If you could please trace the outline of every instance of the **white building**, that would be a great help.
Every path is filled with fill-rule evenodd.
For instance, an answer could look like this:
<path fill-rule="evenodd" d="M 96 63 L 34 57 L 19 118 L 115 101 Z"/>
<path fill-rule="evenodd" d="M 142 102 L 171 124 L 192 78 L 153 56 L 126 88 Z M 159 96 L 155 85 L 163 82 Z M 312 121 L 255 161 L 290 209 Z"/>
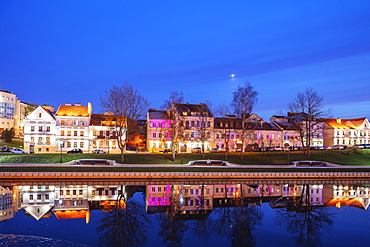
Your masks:
<path fill-rule="evenodd" d="M 55 195 L 55 186 L 41 185 L 36 186 L 23 186 L 23 193 L 22 208 L 33 217 L 38 220 L 45 216 L 48 213 L 52 211 L 50 210 L 54 207 Z"/>
<path fill-rule="evenodd" d="M 24 149 L 29 153 L 47 153 L 56 151 L 56 121 L 52 113 L 53 111 L 53 107 L 39 106 L 24 119 Z"/>

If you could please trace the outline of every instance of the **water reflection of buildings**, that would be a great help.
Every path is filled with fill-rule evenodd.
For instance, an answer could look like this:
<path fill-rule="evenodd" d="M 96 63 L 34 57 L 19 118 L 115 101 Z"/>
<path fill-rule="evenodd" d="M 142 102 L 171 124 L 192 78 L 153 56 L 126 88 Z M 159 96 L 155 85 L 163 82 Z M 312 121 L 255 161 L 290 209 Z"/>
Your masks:
<path fill-rule="evenodd" d="M 165 212 L 170 215 L 173 220 L 190 219 L 199 219 L 208 215 L 216 208 L 247 206 L 260 206 L 264 203 L 269 203 L 270 207 L 275 208 L 287 208 L 287 210 L 298 210 L 304 207 L 312 207 L 351 206 L 364 209 L 367 209 L 370 202 L 370 192 L 368 188 L 364 186 L 318 185 L 295 185 L 291 184 L 261 185 L 228 184 L 224 185 L 148 185 L 146 191 L 147 213 L 156 213 Z"/>
<path fill-rule="evenodd" d="M 90 210 L 101 210 L 104 212 L 108 212 L 114 208 L 124 208 L 125 204 L 121 197 L 124 195 L 124 190 L 125 186 L 108 186 L 66 185 L 42 185 L 34 186 L 14 186 L 11 188 L 19 190 L 21 199 L 20 208 L 24 209 L 25 213 L 38 220 L 42 218 L 52 217 L 53 213 L 58 219 L 85 219 L 87 224 L 90 220 Z M 14 194 L 14 200 L 18 200 L 16 194 Z M 8 201 L 9 197 L 3 197 Z"/>
<path fill-rule="evenodd" d="M 305 185 L 283 184 L 266 185 L 230 184 L 208 185 L 196 184 L 150 185 L 140 187 L 136 186 L 112 185 L 34 185 L 12 186 L 0 186 L 0 221 L 10 220 L 21 208 L 28 215 L 38 220 L 54 216 L 59 219 L 85 219 L 87 224 L 90 220 L 90 210 L 101 210 L 105 212 L 110 212 L 114 209 L 125 209 L 125 201 L 143 187 L 146 198 L 146 213 L 167 213 L 172 220 L 204 219 L 216 208 L 255 206 L 260 206 L 264 203 L 268 203 L 273 208 L 287 208 L 287 210 L 298 210 L 303 207 L 336 207 L 349 206 L 364 209 L 368 208 L 370 201 L 370 187 L 366 185 Z"/>

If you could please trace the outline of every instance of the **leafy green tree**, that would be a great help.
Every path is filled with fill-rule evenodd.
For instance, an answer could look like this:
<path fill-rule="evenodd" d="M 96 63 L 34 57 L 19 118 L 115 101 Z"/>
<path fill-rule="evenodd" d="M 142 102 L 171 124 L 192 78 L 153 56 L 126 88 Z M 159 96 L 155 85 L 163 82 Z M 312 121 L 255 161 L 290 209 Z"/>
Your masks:
<path fill-rule="evenodd" d="M 35 110 L 39 105 L 36 103 L 33 102 L 29 104 L 25 107 L 25 110 L 23 114 L 24 114 L 24 117 L 28 116 L 31 112 Z"/>
<path fill-rule="evenodd" d="M 14 138 L 15 134 L 14 128 L 9 129 L 11 130 L 6 129 L 3 131 L 2 136 L 5 142 L 10 143 L 11 143 L 13 138 Z"/>

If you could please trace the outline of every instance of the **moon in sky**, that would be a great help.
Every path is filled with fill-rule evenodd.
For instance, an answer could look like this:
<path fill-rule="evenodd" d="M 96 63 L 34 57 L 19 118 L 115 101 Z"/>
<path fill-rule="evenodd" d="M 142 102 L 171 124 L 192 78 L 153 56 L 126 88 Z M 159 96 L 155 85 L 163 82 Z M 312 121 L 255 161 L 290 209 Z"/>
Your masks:
<path fill-rule="evenodd" d="M 235 76 L 235 74 L 231 74 L 231 78 L 234 78 Z"/>

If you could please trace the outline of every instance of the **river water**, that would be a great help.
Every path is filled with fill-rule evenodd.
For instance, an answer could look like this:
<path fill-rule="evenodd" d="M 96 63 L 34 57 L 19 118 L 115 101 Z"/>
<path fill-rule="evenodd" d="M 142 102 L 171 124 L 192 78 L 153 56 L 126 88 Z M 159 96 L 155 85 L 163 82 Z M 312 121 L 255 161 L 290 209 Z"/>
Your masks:
<path fill-rule="evenodd" d="M 111 181 L 85 182 L 78 181 L 58 182 L 2 182 L 0 186 L 0 238 L 1 246 L 206 246 L 367 246 L 370 235 L 370 212 L 368 208 L 370 200 L 370 182 L 343 181 L 304 183 L 298 181 L 286 183 L 277 181 L 273 183 L 260 181 L 192 181 L 153 182 L 153 181 L 123 183 Z"/>

